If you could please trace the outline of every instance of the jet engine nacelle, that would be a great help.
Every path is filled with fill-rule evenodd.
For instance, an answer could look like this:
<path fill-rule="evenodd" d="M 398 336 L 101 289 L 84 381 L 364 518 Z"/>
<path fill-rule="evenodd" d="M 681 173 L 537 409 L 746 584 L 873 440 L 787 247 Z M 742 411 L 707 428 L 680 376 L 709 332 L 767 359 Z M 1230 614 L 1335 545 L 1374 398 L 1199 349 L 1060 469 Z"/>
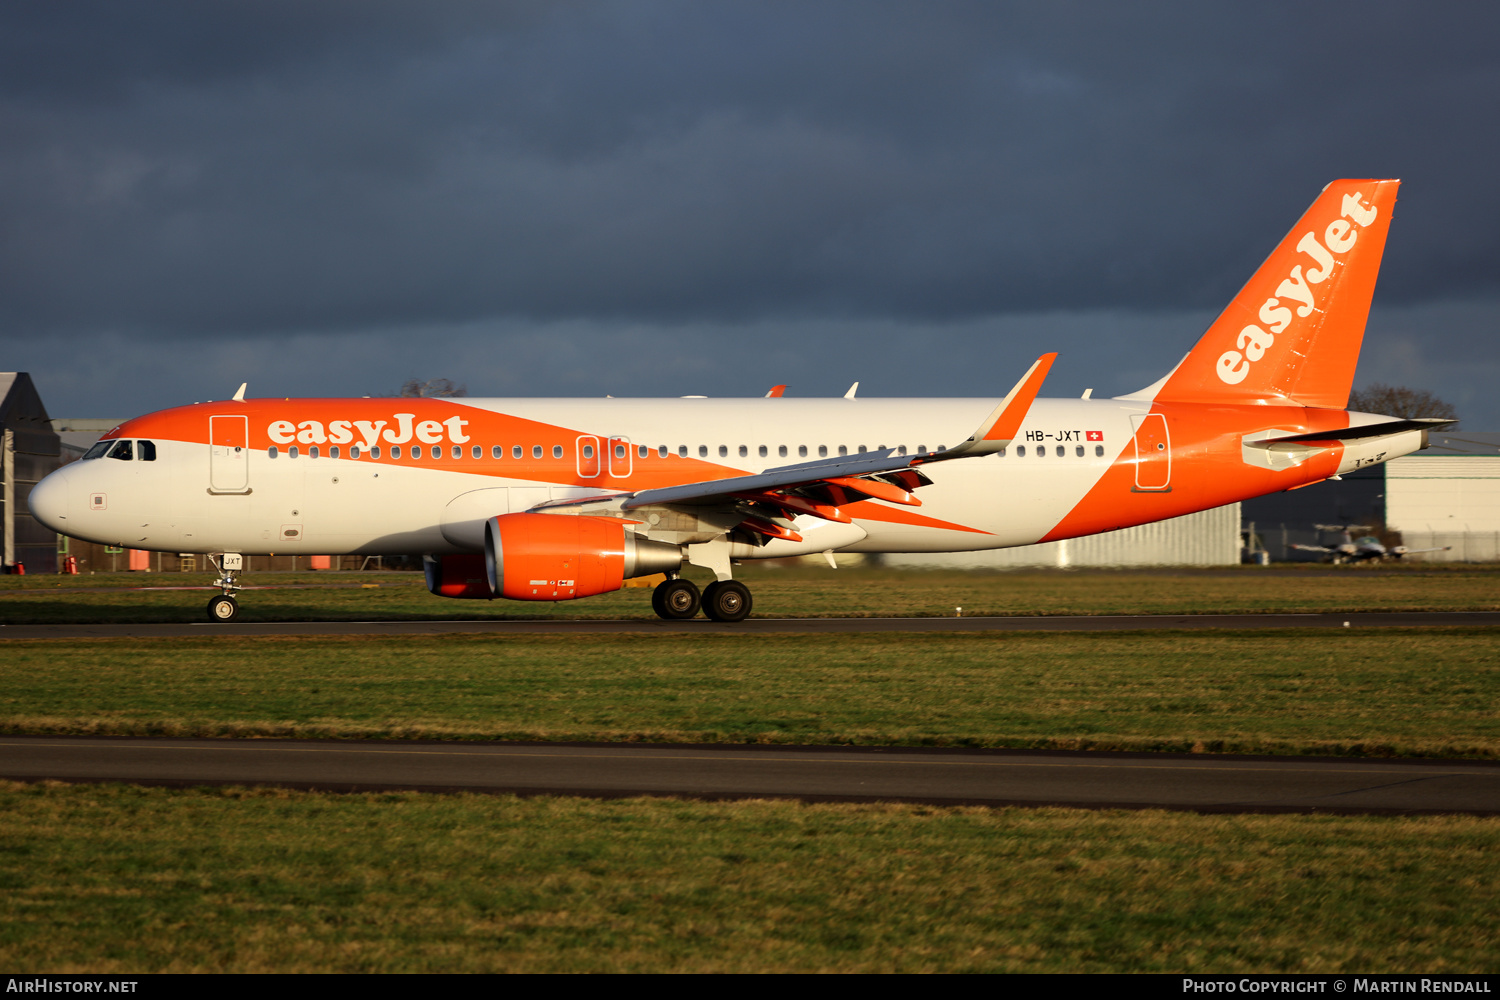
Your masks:
<path fill-rule="evenodd" d="M 491 599 L 495 596 L 489 586 L 484 555 L 476 553 L 440 556 L 424 556 L 424 568 L 428 590 L 434 595 L 462 599 Z"/>
<path fill-rule="evenodd" d="M 486 522 L 484 555 L 487 583 L 493 595 L 515 600 L 558 601 L 585 597 L 621 589 L 624 579 L 678 570 L 683 562 L 680 546 L 639 537 L 619 519 L 579 515 L 520 513 L 495 516 Z"/>

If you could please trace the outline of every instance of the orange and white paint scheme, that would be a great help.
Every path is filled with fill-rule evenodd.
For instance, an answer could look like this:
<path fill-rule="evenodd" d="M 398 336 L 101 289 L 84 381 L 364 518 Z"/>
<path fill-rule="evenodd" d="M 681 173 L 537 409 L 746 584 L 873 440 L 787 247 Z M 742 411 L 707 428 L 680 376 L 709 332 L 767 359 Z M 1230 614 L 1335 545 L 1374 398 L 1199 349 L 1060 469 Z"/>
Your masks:
<path fill-rule="evenodd" d="M 1023 545 L 1142 524 L 1305 485 L 1419 450 L 1434 422 L 1345 411 L 1396 195 L 1396 180 L 1341 180 L 1330 184 L 1179 365 L 1150 388 L 1112 399 L 1042 399 L 1038 395 L 1055 355 L 1043 355 L 1002 399 L 795 399 L 776 392 L 756 399 L 240 399 L 173 408 L 130 420 L 111 430 L 81 461 L 54 472 L 30 494 L 34 516 L 59 533 L 104 544 L 210 554 L 222 570 L 210 617 L 233 618 L 237 574 L 245 554 L 422 554 L 432 592 L 447 597 L 559 601 L 612 591 L 632 577 L 665 572 L 669 580 L 653 590 L 653 608 L 664 617 L 739 620 L 751 611 L 751 594 L 731 573 L 737 561 L 817 553 L 961 551 Z M 680 573 L 687 564 L 710 569 L 716 580 L 702 591 Z"/>

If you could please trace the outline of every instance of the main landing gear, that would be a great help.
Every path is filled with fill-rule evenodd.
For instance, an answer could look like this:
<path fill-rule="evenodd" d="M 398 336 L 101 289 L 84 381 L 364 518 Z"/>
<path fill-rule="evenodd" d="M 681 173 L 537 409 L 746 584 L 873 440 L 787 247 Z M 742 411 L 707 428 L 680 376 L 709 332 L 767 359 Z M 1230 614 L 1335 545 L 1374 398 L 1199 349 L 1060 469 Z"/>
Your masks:
<path fill-rule="evenodd" d="M 219 586 L 222 592 L 208 602 L 207 609 L 209 620 L 215 622 L 229 622 L 237 616 L 238 604 L 233 594 L 241 588 L 238 582 L 238 574 L 243 570 L 243 555 L 236 553 L 225 553 L 217 560 L 211 553 L 208 557 L 220 574 L 214 585 Z"/>
<path fill-rule="evenodd" d="M 684 620 L 693 618 L 700 609 L 712 620 L 723 622 L 736 622 L 744 620 L 751 612 L 753 601 L 748 588 L 734 580 L 714 581 L 700 593 L 696 585 L 681 577 L 667 580 L 652 590 L 652 608 L 658 616 L 667 620 Z"/>

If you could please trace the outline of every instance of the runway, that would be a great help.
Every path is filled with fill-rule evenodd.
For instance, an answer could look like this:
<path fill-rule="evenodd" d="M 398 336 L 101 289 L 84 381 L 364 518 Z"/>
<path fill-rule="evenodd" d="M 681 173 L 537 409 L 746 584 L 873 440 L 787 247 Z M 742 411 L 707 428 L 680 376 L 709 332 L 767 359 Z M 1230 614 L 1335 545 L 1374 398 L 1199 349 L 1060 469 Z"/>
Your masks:
<path fill-rule="evenodd" d="M 1500 815 L 1500 764 L 1482 761 L 1317 759 L 1210 755 L 989 751 L 889 748 L 437 743 L 26 737 L 0 739 L 0 777 L 17 780 L 116 781 L 161 785 L 252 784 L 341 792 L 393 790 L 603 796 L 649 795 L 715 799 L 788 798 L 810 801 L 891 801 L 916 803 L 1173 809 L 1204 812 L 1460 813 Z"/>
<path fill-rule="evenodd" d="M 816 618 L 750 619 L 737 623 L 719 623 L 700 618 L 686 621 L 666 621 L 654 618 L 611 620 L 500 619 L 480 620 L 278 622 L 255 623 L 27 624 L 0 625 L 0 639 L 38 639 L 310 636 L 314 635 L 421 636 L 456 634 L 834 634 L 896 632 L 958 632 L 1192 630 L 1203 629 L 1380 628 L 1437 626 L 1500 627 L 1500 612 L 1368 612 L 1344 613 L 1053 616 L 905 618 Z"/>

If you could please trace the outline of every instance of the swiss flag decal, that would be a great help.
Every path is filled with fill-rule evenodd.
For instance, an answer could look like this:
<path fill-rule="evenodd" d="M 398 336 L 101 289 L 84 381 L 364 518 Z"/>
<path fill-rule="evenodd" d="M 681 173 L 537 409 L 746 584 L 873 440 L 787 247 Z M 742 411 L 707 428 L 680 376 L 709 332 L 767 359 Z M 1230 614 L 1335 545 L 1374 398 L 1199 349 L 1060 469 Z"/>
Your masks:
<path fill-rule="evenodd" d="M 1088 431 L 1086 434 L 1086 440 L 1091 441 L 1103 441 L 1103 434 L 1099 431 Z"/>

